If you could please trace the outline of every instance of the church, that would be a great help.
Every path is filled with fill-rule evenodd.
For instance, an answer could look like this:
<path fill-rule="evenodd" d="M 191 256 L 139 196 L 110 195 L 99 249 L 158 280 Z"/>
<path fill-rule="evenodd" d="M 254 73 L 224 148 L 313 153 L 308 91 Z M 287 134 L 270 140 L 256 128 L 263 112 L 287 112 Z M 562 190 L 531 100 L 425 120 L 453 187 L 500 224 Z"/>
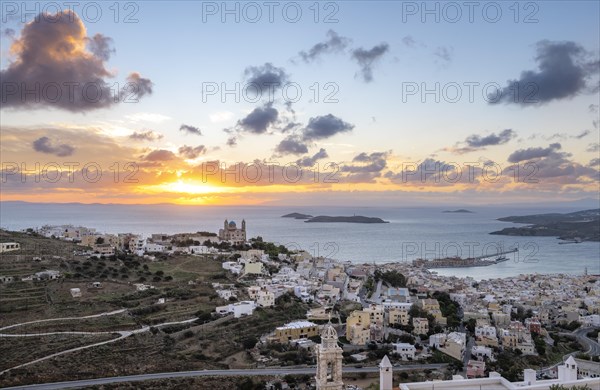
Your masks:
<path fill-rule="evenodd" d="M 237 245 L 242 244 L 246 242 L 246 221 L 242 219 L 241 228 L 237 228 L 235 221 L 229 221 L 225 219 L 223 229 L 219 229 L 219 238 L 223 241 L 227 241 L 232 244 Z"/>

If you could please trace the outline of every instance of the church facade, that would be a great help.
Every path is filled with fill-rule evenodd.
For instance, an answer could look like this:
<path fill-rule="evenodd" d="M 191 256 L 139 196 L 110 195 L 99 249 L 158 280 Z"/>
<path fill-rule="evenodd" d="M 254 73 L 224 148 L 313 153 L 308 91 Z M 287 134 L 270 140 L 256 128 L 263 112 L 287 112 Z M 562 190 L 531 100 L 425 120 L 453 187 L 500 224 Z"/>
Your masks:
<path fill-rule="evenodd" d="M 225 219 L 223 229 L 219 229 L 219 238 L 224 241 L 228 241 L 235 245 L 243 244 L 246 240 L 246 224 L 245 220 L 242 220 L 241 228 L 238 228 L 235 222 L 226 220 Z"/>

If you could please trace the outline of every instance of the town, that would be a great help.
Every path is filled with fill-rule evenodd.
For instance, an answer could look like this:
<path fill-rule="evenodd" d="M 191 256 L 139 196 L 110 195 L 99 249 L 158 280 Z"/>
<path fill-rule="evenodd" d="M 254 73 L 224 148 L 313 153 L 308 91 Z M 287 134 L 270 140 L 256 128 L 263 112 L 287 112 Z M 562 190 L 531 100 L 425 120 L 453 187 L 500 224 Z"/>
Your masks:
<path fill-rule="evenodd" d="M 43 226 L 18 233 L 2 231 L 0 281 L 3 317 L 0 323 L 0 336 L 5 343 L 0 382 L 5 385 L 27 384 L 27 370 L 96 348 L 104 348 L 139 337 L 161 337 L 177 347 L 178 359 L 188 359 L 185 368 L 264 369 L 266 379 L 255 388 L 378 389 L 382 390 L 403 389 L 444 389 L 537 389 L 600 388 L 600 275 L 552 275 L 536 274 L 489 280 L 441 276 L 420 262 L 357 264 L 318 256 L 246 236 L 246 222 L 225 221 L 217 232 L 139 235 L 133 233 L 107 234 L 82 226 Z M 12 342 L 19 342 L 19 336 L 40 336 L 64 330 L 88 332 L 99 339 L 29 359 L 8 353 Z M 63 305 L 86 316 L 38 317 L 39 313 L 56 313 L 50 307 Z M 32 294 L 28 300 L 19 300 L 17 292 L 38 290 L 43 297 Z M 77 324 L 77 318 L 101 317 L 102 321 Z M 153 340 L 144 350 L 160 349 Z M 48 242 L 60 246 L 61 252 L 46 246 Z M 286 367 L 283 375 L 277 375 L 277 369 Z M 117 374 L 136 374 L 135 369 Z"/>

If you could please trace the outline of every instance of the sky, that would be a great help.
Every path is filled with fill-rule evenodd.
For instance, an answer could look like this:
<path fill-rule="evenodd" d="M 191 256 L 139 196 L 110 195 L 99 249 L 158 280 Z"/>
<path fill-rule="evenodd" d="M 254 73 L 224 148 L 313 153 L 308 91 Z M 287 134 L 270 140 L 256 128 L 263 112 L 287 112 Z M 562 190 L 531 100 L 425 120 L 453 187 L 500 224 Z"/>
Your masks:
<path fill-rule="evenodd" d="M 352 205 L 469 204 L 500 204 L 598 199 L 600 158 L 599 103 L 600 7 L 597 1 L 451 2 L 373 1 L 268 2 L 146 1 L 130 2 L 3 2 L 1 7 L 0 58 L 2 97 L 0 112 L 1 200 L 100 203 L 167 203 L 215 205 L 328 204 Z"/>

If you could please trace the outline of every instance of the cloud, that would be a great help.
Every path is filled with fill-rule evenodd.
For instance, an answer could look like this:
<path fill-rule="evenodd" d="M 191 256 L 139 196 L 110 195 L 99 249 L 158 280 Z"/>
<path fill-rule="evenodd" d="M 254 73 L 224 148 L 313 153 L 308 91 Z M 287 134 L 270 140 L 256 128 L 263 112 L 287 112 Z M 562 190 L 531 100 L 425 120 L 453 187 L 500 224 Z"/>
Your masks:
<path fill-rule="evenodd" d="M 291 154 L 295 155 L 304 154 L 308 152 L 308 148 L 306 144 L 296 137 L 294 136 L 288 136 L 281 141 L 275 148 L 275 152 L 280 155 L 287 155 Z"/>
<path fill-rule="evenodd" d="M 104 36 L 103 34 L 97 33 L 91 38 L 87 38 L 89 50 L 96 56 L 100 58 L 105 61 L 108 61 L 112 53 L 115 53 L 115 49 L 110 46 L 114 43 L 113 42 L 112 38 Z"/>
<path fill-rule="evenodd" d="M 489 99 L 491 103 L 503 102 L 523 105 L 530 104 L 544 104 L 556 100 L 571 98 L 583 92 L 593 92 L 597 87 L 591 87 L 588 83 L 589 79 L 598 75 L 598 59 L 590 59 L 592 55 L 582 47 L 574 42 L 553 42 L 545 40 L 537 43 L 537 54 L 535 59 L 538 64 L 538 70 L 523 71 L 518 80 L 509 81 L 508 86 L 500 91 L 499 97 L 490 94 Z"/>
<path fill-rule="evenodd" d="M 440 65 L 445 66 L 452 62 L 454 51 L 453 47 L 438 46 L 435 50 L 433 54 L 439 59 L 441 60 L 441 63 L 438 62 Z"/>
<path fill-rule="evenodd" d="M 189 134 L 199 135 L 203 135 L 202 134 L 201 130 L 197 127 L 189 125 L 183 124 L 182 124 L 179 129 L 179 130 Z"/>
<path fill-rule="evenodd" d="M 472 135 L 468 137 L 465 142 L 469 147 L 478 148 L 495 145 L 498 145 L 506 143 L 516 136 L 516 133 L 511 129 L 506 129 L 497 135 L 493 133 L 487 136 Z"/>
<path fill-rule="evenodd" d="M 301 167 L 310 167 L 314 166 L 316 162 L 320 159 L 323 159 L 329 157 L 325 149 L 321 148 L 318 152 L 311 157 L 307 156 L 297 160 L 295 163 Z"/>
<path fill-rule="evenodd" d="M 412 48 L 416 47 L 417 42 L 415 40 L 411 35 L 404 36 L 401 40 L 404 45 Z"/>
<path fill-rule="evenodd" d="M 80 112 L 109 107 L 125 100 L 129 102 L 148 94 L 152 93 L 152 82 L 136 73 L 131 73 L 126 80 L 135 84 L 133 89 L 125 87 L 120 89 L 116 97 L 113 82 L 107 80 L 115 76 L 103 64 L 113 51 L 110 47 L 110 39 L 100 34 L 90 38 L 86 35 L 86 29 L 80 18 L 72 11 L 66 10 L 56 14 L 40 14 L 36 21 L 25 24 L 18 39 L 12 42 L 10 53 L 15 56 L 6 69 L 0 71 L 3 108 L 22 108 L 26 109 L 51 107 L 76 112 Z M 34 94 L 26 94 L 25 91 L 38 91 Z"/>
<path fill-rule="evenodd" d="M 589 152 L 596 152 L 600 151 L 600 143 L 590 143 L 587 148 L 586 151 Z"/>
<path fill-rule="evenodd" d="M 591 160 L 588 165 L 590 167 L 600 167 L 600 158 L 595 158 Z"/>
<path fill-rule="evenodd" d="M 270 103 L 260 107 L 256 108 L 244 118 L 238 121 L 237 125 L 246 131 L 255 134 L 262 134 L 266 132 L 269 127 L 277 123 L 278 117 L 278 112 Z"/>
<path fill-rule="evenodd" d="M 266 63 L 261 66 L 252 66 L 245 69 L 244 74 L 248 83 L 254 85 L 258 88 L 261 95 L 282 88 L 288 81 L 289 77 L 283 68 L 275 67 L 270 63 Z"/>
<path fill-rule="evenodd" d="M 204 145 L 200 145 L 195 147 L 184 145 L 178 149 L 178 153 L 187 159 L 194 159 L 201 155 L 205 154 L 207 150 L 207 149 Z"/>
<path fill-rule="evenodd" d="M 157 149 L 152 151 L 145 156 L 144 155 L 143 160 L 148 161 L 169 161 L 175 159 L 176 157 L 174 153 L 168 150 L 161 149 Z"/>
<path fill-rule="evenodd" d="M 226 142 L 226 145 L 232 147 L 237 146 L 237 137 L 233 136 L 232 136 L 228 138 Z"/>
<path fill-rule="evenodd" d="M 343 51 L 349 44 L 351 40 L 347 38 L 340 36 L 333 30 L 329 30 L 327 33 L 327 40 L 323 42 L 320 42 L 314 45 L 308 52 L 304 51 L 299 52 L 299 56 L 307 63 L 311 62 L 321 57 L 322 55 L 327 54 L 335 53 Z"/>
<path fill-rule="evenodd" d="M 0 36 L 5 36 L 11 39 L 14 39 L 16 32 L 14 29 L 10 28 L 5 28 L 4 30 L 0 31 Z"/>
<path fill-rule="evenodd" d="M 53 146 L 49 138 L 45 136 L 38 139 L 33 142 L 33 150 L 40 152 L 55 155 L 59 157 L 65 157 L 70 156 L 74 153 L 75 149 L 73 146 L 66 144 L 62 144 L 55 146 Z"/>
<path fill-rule="evenodd" d="M 548 157 L 556 151 L 561 149 L 561 143 L 554 143 L 545 148 L 537 147 L 533 148 L 521 149 L 514 152 L 508 157 L 508 162 L 515 163 L 525 161 L 537 158 Z"/>
<path fill-rule="evenodd" d="M 146 130 L 148 131 L 139 132 L 135 132 L 130 135 L 129 136 L 130 139 L 141 141 L 155 141 L 163 138 L 163 135 L 152 130 Z"/>
<path fill-rule="evenodd" d="M 369 82 L 373 81 L 373 66 L 383 55 L 389 51 L 389 45 L 386 43 L 382 43 L 368 50 L 361 48 L 355 49 L 352 53 L 352 58 L 357 61 L 361 69 L 360 72 L 362 78 L 365 82 Z"/>
<path fill-rule="evenodd" d="M 589 130 L 585 130 L 580 133 L 580 134 L 573 136 L 572 137 L 572 138 L 581 139 L 585 137 L 591 133 L 591 131 Z"/>
<path fill-rule="evenodd" d="M 146 95 L 152 94 L 153 90 L 152 89 L 153 84 L 150 79 L 144 78 L 137 72 L 132 72 L 134 73 L 129 74 L 126 79 L 128 83 L 123 90 L 123 94 L 127 100 L 127 102 L 138 102 L 135 99 L 142 97 Z M 133 94 L 135 96 L 134 100 L 129 100 L 133 98 L 129 94 Z"/>
<path fill-rule="evenodd" d="M 306 141 L 310 141 L 328 138 L 333 136 L 339 133 L 348 132 L 352 130 L 354 126 L 331 114 L 326 114 L 328 115 L 310 118 L 308 125 L 303 130 L 302 138 Z"/>
<path fill-rule="evenodd" d="M 495 132 L 485 136 L 474 134 L 469 136 L 462 142 L 457 143 L 454 147 L 444 148 L 443 150 L 458 154 L 463 154 L 482 149 L 484 149 L 489 146 L 494 146 L 504 144 L 508 142 L 516 136 L 516 132 L 511 129 L 506 129 L 497 134 Z"/>
<path fill-rule="evenodd" d="M 389 152 L 376 152 L 369 154 L 362 152 L 353 158 L 352 162 L 356 164 L 350 165 L 344 165 L 340 168 L 342 172 L 358 173 L 363 172 L 370 172 L 368 173 L 380 172 L 387 167 L 387 157 L 389 156 Z"/>

